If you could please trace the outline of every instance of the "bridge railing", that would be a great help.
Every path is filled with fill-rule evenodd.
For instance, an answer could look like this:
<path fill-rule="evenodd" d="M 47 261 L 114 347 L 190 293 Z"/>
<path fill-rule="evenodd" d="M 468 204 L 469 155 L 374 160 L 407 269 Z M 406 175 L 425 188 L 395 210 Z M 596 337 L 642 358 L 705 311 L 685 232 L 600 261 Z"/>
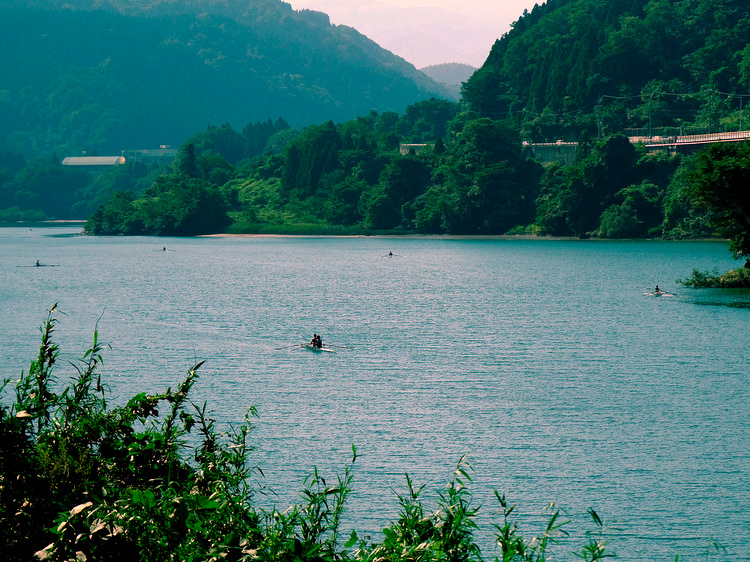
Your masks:
<path fill-rule="evenodd" d="M 682 151 L 686 149 L 684 145 L 694 145 L 698 148 L 705 143 L 720 142 L 731 142 L 750 138 L 750 131 L 732 131 L 734 132 L 710 133 L 695 135 L 671 136 L 629 136 L 629 141 L 633 144 L 644 144 L 649 151 L 657 151 L 662 150 L 675 151 L 677 145 L 683 145 Z M 536 159 L 542 162 L 558 162 L 569 163 L 573 161 L 578 143 L 559 140 L 557 142 L 537 143 L 523 142 L 524 146 L 531 149 Z"/>
<path fill-rule="evenodd" d="M 735 131 L 731 132 L 716 133 L 697 135 L 679 136 L 675 139 L 677 143 L 692 143 L 713 142 L 717 142 L 750 138 L 750 131 Z"/>

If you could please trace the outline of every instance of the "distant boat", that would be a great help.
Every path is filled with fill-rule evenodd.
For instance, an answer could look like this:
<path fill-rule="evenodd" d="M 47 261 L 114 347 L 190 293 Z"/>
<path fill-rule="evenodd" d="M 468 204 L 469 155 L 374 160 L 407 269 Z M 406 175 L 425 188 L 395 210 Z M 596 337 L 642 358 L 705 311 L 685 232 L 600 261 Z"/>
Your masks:
<path fill-rule="evenodd" d="M 312 344 L 306 343 L 308 344 L 300 344 L 299 348 L 307 349 L 314 352 L 326 352 L 335 353 L 335 350 L 325 347 L 321 347 L 313 346 Z"/>
<path fill-rule="evenodd" d="M 650 292 L 644 292 L 643 295 L 645 296 L 649 296 L 662 297 L 660 296 L 670 297 L 675 296 L 673 295 L 675 294 L 664 291 L 654 291 Z"/>

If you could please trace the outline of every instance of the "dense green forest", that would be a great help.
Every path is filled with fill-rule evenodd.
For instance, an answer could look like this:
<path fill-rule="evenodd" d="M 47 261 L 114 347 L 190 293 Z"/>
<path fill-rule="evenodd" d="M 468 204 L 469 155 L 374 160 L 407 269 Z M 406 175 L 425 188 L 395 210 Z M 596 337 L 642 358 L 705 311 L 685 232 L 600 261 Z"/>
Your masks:
<path fill-rule="evenodd" d="M 484 66 L 465 83 L 461 102 L 432 98 L 409 105 L 403 112 L 371 110 L 344 122 L 324 121 L 300 129 L 291 127 L 283 119 L 259 121 L 237 132 L 229 123 L 192 135 L 182 146 L 175 164 L 165 169 L 149 169 L 135 163 L 116 167 L 92 181 L 49 160 L 26 163 L 18 152 L 0 152 L 0 205 L 7 219 L 42 210 L 49 216 L 89 216 L 86 231 L 93 234 L 144 234 L 183 235 L 213 232 L 349 233 L 414 232 L 437 234 L 526 234 L 616 238 L 729 236 L 735 257 L 747 256 L 747 198 L 738 182 L 729 181 L 723 197 L 708 197 L 713 186 L 704 157 L 649 153 L 642 144 L 629 142 L 627 134 L 661 131 L 734 130 L 742 124 L 743 89 L 750 81 L 750 6 L 733 0 L 724 0 L 718 12 L 713 3 L 696 0 L 553 0 L 524 14 L 493 47 Z M 561 138 L 579 141 L 574 162 L 539 163 L 526 143 Z M 711 152 L 742 178 L 750 172 L 743 150 L 736 153 Z M 730 192 L 738 197 L 731 221 L 715 204 Z M 67 188 L 54 194 L 42 192 L 50 177 Z"/>
<path fill-rule="evenodd" d="M 79 219 L 88 217 L 118 191 L 134 194 L 143 193 L 170 170 L 134 161 L 110 168 L 95 176 L 74 167 L 62 166 L 58 157 L 50 156 L 26 161 L 23 154 L 0 150 L 0 221 L 60 219 Z M 269 120 L 247 124 L 240 133 L 227 124 L 217 127 L 211 126 L 202 133 L 188 137 L 186 144 L 193 145 L 200 154 L 206 153 L 199 163 L 214 186 L 235 175 L 234 165 L 239 161 L 255 157 L 265 152 L 269 154 L 280 152 L 287 143 L 300 133 L 280 118 L 273 122 Z"/>
<path fill-rule="evenodd" d="M 741 109 L 750 98 L 750 6 L 745 0 L 549 0 L 523 15 L 493 47 L 485 64 L 464 85 L 463 99 L 478 115 L 496 118 L 511 117 L 527 140 L 564 139 L 577 140 L 583 130 L 592 135 L 619 132 L 628 127 L 675 127 L 678 131 L 737 130 L 742 119 Z"/>
<path fill-rule="evenodd" d="M 222 153 L 244 137 L 227 126 L 196 135 L 182 149 L 170 173 L 162 173 L 136 198 L 132 191 L 121 191 L 93 215 L 85 227 L 91 234 L 189 234 L 219 232 L 356 233 L 417 232 L 432 234 L 537 234 L 562 236 L 618 238 L 670 237 L 674 238 L 724 236 L 732 239 L 736 257 L 750 255 L 750 246 L 738 234 L 748 231 L 748 195 L 739 179 L 750 174 L 749 143 L 724 145 L 692 157 L 646 152 L 642 145 L 634 145 L 622 134 L 581 141 L 575 163 L 542 166 L 528 155 L 513 124 L 488 118 L 470 119 L 458 104 L 433 99 L 410 106 L 405 114 L 375 113 L 336 126 L 331 122 L 306 128 L 298 134 L 284 130 L 292 139 L 281 153 L 268 153 L 234 163 Z M 400 140 L 407 139 L 423 150 L 399 151 Z M 706 166 L 707 154 L 720 172 Z M 717 185 L 724 189 L 718 196 L 711 195 Z M 426 138 L 438 138 L 435 143 L 423 143 Z"/>
<path fill-rule="evenodd" d="M 61 157 L 81 154 L 118 154 L 124 149 L 155 148 L 163 144 L 179 146 L 192 134 L 209 126 L 228 122 L 239 128 L 248 123 L 282 116 L 296 127 L 332 120 L 348 120 L 373 109 L 403 111 L 408 104 L 433 96 L 450 96 L 450 91 L 353 29 L 331 25 L 325 13 L 295 10 L 279 0 L 186 0 L 182 2 L 119 0 L 109 2 L 20 0 L 0 3 L 0 49 L 5 55 L 0 62 L 0 148 L 29 157 L 54 153 Z"/>

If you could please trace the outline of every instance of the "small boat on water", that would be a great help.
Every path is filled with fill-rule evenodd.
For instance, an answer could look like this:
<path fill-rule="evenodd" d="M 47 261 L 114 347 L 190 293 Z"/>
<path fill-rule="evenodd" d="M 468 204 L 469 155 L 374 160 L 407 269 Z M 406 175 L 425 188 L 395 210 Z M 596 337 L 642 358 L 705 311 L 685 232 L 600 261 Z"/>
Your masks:
<path fill-rule="evenodd" d="M 670 297 L 674 294 L 667 291 L 665 291 L 661 290 L 659 286 L 657 284 L 656 287 L 651 291 L 643 292 L 644 296 L 654 296 L 658 297 L 665 296 Z"/>
<path fill-rule="evenodd" d="M 325 347 L 321 347 L 315 346 L 309 343 L 305 344 L 300 344 L 299 348 L 307 349 L 314 352 L 324 352 L 335 353 L 335 350 Z"/>

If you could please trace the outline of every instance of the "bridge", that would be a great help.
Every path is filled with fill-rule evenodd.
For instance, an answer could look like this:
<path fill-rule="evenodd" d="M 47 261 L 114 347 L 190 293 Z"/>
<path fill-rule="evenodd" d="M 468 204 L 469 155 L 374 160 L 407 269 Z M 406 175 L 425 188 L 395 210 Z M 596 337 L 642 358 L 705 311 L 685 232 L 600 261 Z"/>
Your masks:
<path fill-rule="evenodd" d="M 670 154 L 692 154 L 711 144 L 719 142 L 741 142 L 750 139 L 750 131 L 728 132 L 678 136 L 632 136 L 628 137 L 632 144 L 643 144 L 648 152 L 666 152 Z M 534 158 L 543 163 L 559 162 L 563 164 L 569 164 L 574 161 L 578 145 L 578 142 L 567 142 L 559 140 L 553 143 L 524 143 L 524 145 Z"/>
<path fill-rule="evenodd" d="M 629 137 L 630 143 L 643 143 L 648 152 L 668 151 L 671 154 L 681 153 L 682 154 L 691 154 L 696 152 L 708 145 L 719 142 L 723 143 L 728 142 L 740 142 L 750 139 L 750 131 L 736 131 L 734 132 L 712 133 L 707 134 L 665 137 L 661 137 L 657 136 L 649 138 L 635 137 Z"/>

